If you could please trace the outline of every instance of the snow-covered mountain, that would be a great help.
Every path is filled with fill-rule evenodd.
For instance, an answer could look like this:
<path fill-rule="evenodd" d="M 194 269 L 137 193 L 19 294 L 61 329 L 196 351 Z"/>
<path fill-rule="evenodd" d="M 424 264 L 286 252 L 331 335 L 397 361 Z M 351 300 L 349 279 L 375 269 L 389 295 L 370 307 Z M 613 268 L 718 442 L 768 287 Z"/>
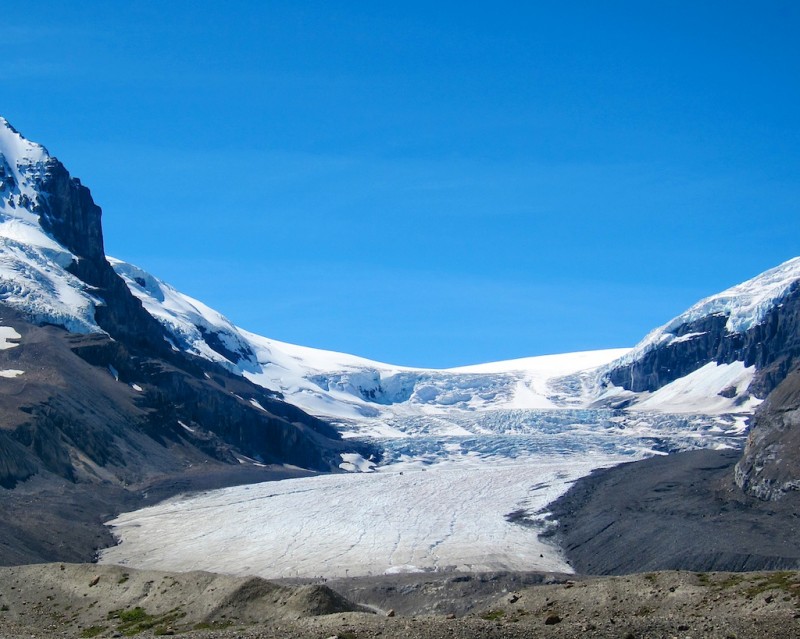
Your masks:
<path fill-rule="evenodd" d="M 29 142 L 13 129 L 6 120 L 0 117 L 0 301 L 21 311 L 37 323 L 53 323 L 75 333 L 101 332 L 95 320 L 95 306 L 100 302 L 92 294 L 91 288 L 66 269 L 79 258 L 44 229 L 48 226 L 47 206 L 49 198 L 42 193 L 42 186 L 47 175 L 53 173 L 57 163 L 42 146 Z"/>
<path fill-rule="evenodd" d="M 626 354 L 627 348 L 534 357 L 445 370 L 418 369 L 379 362 L 347 354 L 299 346 L 267 338 L 237 327 L 220 313 L 185 295 L 136 266 L 111 258 L 112 266 L 144 306 L 166 329 L 175 347 L 218 363 L 264 387 L 281 392 L 287 400 L 314 414 L 345 421 L 361 421 L 413 415 L 441 415 L 455 410 L 476 411 L 499 409 L 549 409 L 586 405 L 591 376 L 586 372 Z M 550 381 L 573 375 L 571 388 L 553 386 Z"/>
<path fill-rule="evenodd" d="M 3 351 L 0 438 L 0 486 L 12 487 L 36 474 L 83 481 L 125 485 L 186 468 L 200 462 L 225 467 L 247 458 L 254 462 L 286 462 L 307 468 L 334 470 L 341 461 L 341 454 L 355 454 L 357 442 L 344 443 L 332 426 L 282 401 L 271 392 L 205 359 L 196 358 L 170 345 L 171 335 L 141 304 L 105 258 L 100 211 L 87 188 L 70 176 L 65 167 L 42 146 L 28 141 L 0 117 L 0 327 L 17 341 Z"/>
<path fill-rule="evenodd" d="M 455 411 L 484 411 L 502 409 L 548 409 L 608 406 L 630 410 L 681 413 L 751 413 L 770 389 L 764 379 L 779 378 L 781 370 L 789 368 L 797 352 L 796 334 L 775 328 L 781 317 L 794 310 L 800 279 L 800 258 L 796 258 L 748 281 L 702 301 L 653 332 L 633 349 L 617 349 L 526 358 L 446 370 L 417 369 L 397 366 L 348 355 L 297 346 L 262 337 L 236 327 L 222 315 L 136 267 L 113 259 L 111 264 L 145 306 L 166 328 L 177 347 L 217 362 L 267 388 L 280 391 L 290 401 L 315 414 L 339 420 L 385 420 L 402 416 L 451 414 Z"/>
<path fill-rule="evenodd" d="M 653 331 L 633 349 L 600 371 L 600 400 L 607 405 L 645 409 L 656 403 L 669 410 L 680 410 L 681 405 L 692 404 L 703 410 L 751 411 L 783 380 L 800 358 L 800 258 L 794 258 L 745 282 L 702 300 L 683 313 Z"/>
<path fill-rule="evenodd" d="M 265 463 L 290 464 L 308 469 L 378 471 L 376 482 L 326 477 L 327 497 L 309 491 L 309 501 L 322 506 L 318 519 L 338 520 L 336 504 L 354 501 L 353 489 L 390 500 L 425 489 L 429 513 L 409 502 L 405 519 L 436 523 L 442 543 L 421 542 L 422 524 L 407 531 L 388 567 L 440 565 L 442 548 L 451 547 L 453 561 L 496 568 L 515 567 L 517 541 L 500 558 L 488 559 L 494 550 L 479 544 L 464 485 L 486 486 L 480 508 L 489 508 L 497 534 L 518 541 L 519 525 L 543 527 L 542 509 L 575 478 L 601 466 L 692 448 L 741 446 L 748 418 L 758 403 L 800 362 L 800 258 L 704 301 L 652 333 L 634 348 L 533 357 L 444 370 L 402 367 L 350 355 L 282 343 L 237 327 L 221 313 L 185 295 L 140 268 L 105 256 L 99 210 L 88 191 L 42 146 L 29 142 L 0 118 L 0 411 L 0 486 L 10 489 L 38 475 L 42 482 L 69 480 L 84 500 L 101 496 L 116 509 L 131 499 L 132 489 L 162 477 L 181 478 L 244 466 L 257 472 Z M 297 538 L 287 521 L 272 521 L 258 533 L 274 539 Z M 61 560 L 64 554 L 43 555 L 35 544 L 16 557 Z M 548 567 L 563 565 L 557 555 L 534 546 Z M 58 524 L 86 523 L 86 510 L 75 510 Z M 401 470 L 428 470 L 406 486 Z M 354 557 L 365 551 L 346 540 Z M 285 489 L 287 502 L 295 503 L 294 491 Z M 795 485 L 793 472 L 780 486 Z M 299 559 L 287 555 L 287 567 Z M 110 511 L 102 502 L 97 514 Z"/>
<path fill-rule="evenodd" d="M 109 285 L 123 282 L 148 313 L 129 313 L 140 318 L 137 326 L 128 327 L 127 334 L 148 334 L 150 341 L 216 363 L 266 389 L 282 393 L 286 400 L 308 412 L 373 432 L 391 426 L 397 419 L 499 410 L 539 410 L 607 406 L 643 411 L 749 414 L 789 370 L 800 349 L 794 333 L 781 330 L 780 319 L 794 310 L 800 296 L 800 257 L 787 262 L 744 283 L 707 298 L 653 332 L 634 348 L 526 358 L 447 370 L 415 369 L 277 341 L 240 329 L 219 312 L 183 294 L 138 267 L 113 258 L 105 261 L 99 211 L 80 183 L 65 185 L 66 170 L 45 148 L 25 139 L 0 117 L 0 301 L 26 315 L 33 323 L 59 325 L 74 333 L 118 333 L 131 318 L 110 312 Z M 151 318 L 158 321 L 158 329 L 142 324 Z M 78 214 L 85 208 L 93 210 L 94 215 Z"/>

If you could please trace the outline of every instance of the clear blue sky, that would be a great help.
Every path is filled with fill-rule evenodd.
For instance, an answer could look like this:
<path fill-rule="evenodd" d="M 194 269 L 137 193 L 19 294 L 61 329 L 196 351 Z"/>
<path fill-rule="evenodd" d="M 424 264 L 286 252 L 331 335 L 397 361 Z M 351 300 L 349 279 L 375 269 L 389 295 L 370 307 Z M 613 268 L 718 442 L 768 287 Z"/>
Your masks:
<path fill-rule="evenodd" d="M 446 366 L 564 351 L 633 345 L 648 331 L 700 299 L 800 253 L 800 2 L 784 2 L 234 2 L 13 2 L 3 7 L 0 112 L 26 136 L 42 143 L 88 186 L 103 209 L 108 254 L 136 263 L 224 313 L 241 326 L 270 337 L 409 365 Z"/>

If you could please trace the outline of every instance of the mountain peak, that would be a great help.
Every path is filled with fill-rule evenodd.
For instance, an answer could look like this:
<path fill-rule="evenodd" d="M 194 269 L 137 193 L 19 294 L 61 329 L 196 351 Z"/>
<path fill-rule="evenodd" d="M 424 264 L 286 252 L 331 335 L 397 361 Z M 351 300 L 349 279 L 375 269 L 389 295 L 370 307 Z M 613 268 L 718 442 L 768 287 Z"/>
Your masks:
<path fill-rule="evenodd" d="M 728 334 L 741 334 L 761 323 L 768 312 L 787 295 L 800 279 L 800 257 L 795 257 L 746 281 L 703 299 L 662 326 L 652 331 L 633 349 L 613 365 L 625 364 L 639 359 L 649 351 L 662 347 L 678 339 L 687 339 L 687 333 L 681 329 L 707 317 L 720 316 L 725 318 L 725 329 Z"/>
<path fill-rule="evenodd" d="M 20 133 L 2 116 L 0 116 L 0 152 L 8 161 L 15 160 L 28 160 L 32 162 L 38 162 L 46 160 L 50 157 L 46 148 L 38 143 L 31 142 Z"/>
<path fill-rule="evenodd" d="M 0 301 L 17 310 L 35 323 L 56 324 L 76 333 L 105 332 L 116 338 L 123 338 L 132 344 L 160 352 L 167 347 L 161 327 L 142 307 L 115 273 L 105 258 L 101 221 L 102 210 L 93 201 L 90 191 L 70 175 L 66 168 L 41 145 L 29 141 L 4 119 L 0 117 Z"/>

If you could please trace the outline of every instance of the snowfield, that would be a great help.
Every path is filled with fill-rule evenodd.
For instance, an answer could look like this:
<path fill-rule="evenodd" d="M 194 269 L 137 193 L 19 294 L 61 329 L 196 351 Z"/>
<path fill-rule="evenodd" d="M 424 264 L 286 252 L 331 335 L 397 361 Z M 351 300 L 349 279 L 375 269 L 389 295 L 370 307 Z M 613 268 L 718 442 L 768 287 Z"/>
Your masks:
<path fill-rule="evenodd" d="M 5 326 L 0 326 L 0 350 L 5 350 L 19 346 L 19 343 L 11 340 L 19 340 L 21 336 L 13 327 Z"/>
<path fill-rule="evenodd" d="M 102 551 L 100 562 L 170 570 L 204 570 L 269 577 L 336 577 L 444 569 L 480 571 L 530 569 L 570 571 L 556 547 L 538 540 L 536 520 L 513 523 L 508 516 L 521 511 L 535 513 L 560 494 L 570 482 L 600 464 L 612 464 L 623 459 L 609 456 L 593 460 L 534 459 L 490 462 L 470 461 L 439 463 L 425 470 L 391 470 L 370 474 L 352 474 L 296 479 L 214 491 L 193 497 L 179 499 L 121 516 L 111 522 L 113 533 L 124 540 L 121 545 Z"/>

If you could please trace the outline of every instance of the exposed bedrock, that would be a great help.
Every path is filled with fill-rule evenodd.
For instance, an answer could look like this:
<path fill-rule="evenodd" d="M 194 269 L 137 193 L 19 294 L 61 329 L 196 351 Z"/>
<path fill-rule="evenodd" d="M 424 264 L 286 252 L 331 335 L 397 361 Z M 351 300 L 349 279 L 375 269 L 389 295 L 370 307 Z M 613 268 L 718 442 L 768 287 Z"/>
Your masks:
<path fill-rule="evenodd" d="M 635 392 L 654 391 L 712 362 L 723 364 L 742 360 L 746 366 L 756 366 L 757 371 L 749 390 L 752 395 L 763 398 L 781 382 L 800 359 L 800 283 L 795 283 L 782 301 L 767 312 L 762 322 L 743 333 L 729 333 L 726 328 L 728 317 L 723 314 L 711 315 L 683 325 L 671 332 L 677 337 L 688 337 L 652 349 L 634 362 L 612 369 L 606 373 L 606 379 L 613 384 Z"/>
<path fill-rule="evenodd" d="M 800 367 L 792 371 L 769 396 L 756 413 L 742 458 L 737 464 L 735 470 L 735 481 L 746 493 L 765 500 L 777 500 L 792 492 L 800 491 Z"/>

